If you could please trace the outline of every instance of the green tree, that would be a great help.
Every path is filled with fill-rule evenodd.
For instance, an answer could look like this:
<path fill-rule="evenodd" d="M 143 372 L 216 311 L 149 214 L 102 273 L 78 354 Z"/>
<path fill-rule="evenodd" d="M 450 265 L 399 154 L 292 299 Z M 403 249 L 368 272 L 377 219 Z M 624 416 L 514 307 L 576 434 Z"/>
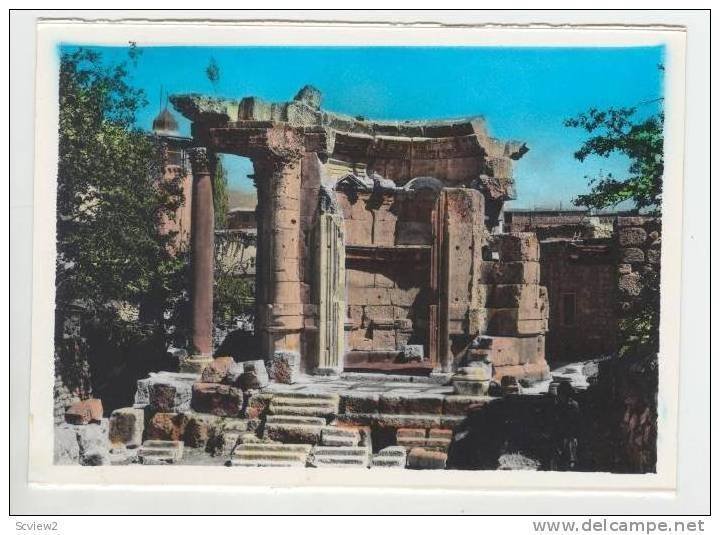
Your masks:
<path fill-rule="evenodd" d="M 224 168 L 221 157 L 217 157 L 217 162 L 215 167 L 215 171 L 213 179 L 213 197 L 215 224 L 215 229 L 221 229 L 226 228 L 229 203 L 228 192 L 228 179 L 227 170 Z"/>
<path fill-rule="evenodd" d="M 220 78 L 220 70 L 219 66 L 214 58 L 210 58 L 207 66 L 205 72 L 206 76 L 212 85 L 215 92 L 217 93 L 218 86 Z"/>
<path fill-rule="evenodd" d="M 136 111 L 146 103 L 143 93 L 129 84 L 127 64 L 105 65 L 99 53 L 86 49 L 78 49 L 61 55 L 59 89 L 59 159 L 58 163 L 56 305 L 61 323 L 66 309 L 79 306 L 98 321 L 136 323 L 127 320 L 127 310 L 143 307 L 154 312 L 147 316 L 156 328 L 160 329 L 166 304 L 177 296 L 184 270 L 184 258 L 173 249 L 174 233 L 161 231 L 161 222 L 174 219 L 176 209 L 182 204 L 181 176 L 160 180 L 163 150 L 154 139 L 134 126 Z M 131 46 L 130 60 L 137 61 L 138 50 Z"/>
<path fill-rule="evenodd" d="M 599 209 L 615 206 L 623 201 L 631 201 L 637 211 L 643 210 L 660 217 L 664 166 L 663 151 L 663 131 L 664 115 L 662 111 L 643 119 L 636 119 L 637 108 L 613 108 L 603 111 L 593 109 L 565 121 L 565 126 L 584 129 L 590 136 L 573 156 L 583 162 L 590 154 L 606 158 L 615 153 L 624 154 L 630 161 L 626 178 L 619 179 L 610 175 L 589 181 L 590 192 L 579 196 L 573 201 L 575 205 Z M 657 273 L 651 270 L 641 274 L 641 293 L 635 299 L 631 310 L 626 311 L 619 323 L 619 355 L 655 355 L 659 347 L 660 293 L 660 279 Z"/>
<path fill-rule="evenodd" d="M 611 174 L 590 180 L 590 192 L 579 196 L 573 201 L 575 205 L 599 209 L 614 206 L 626 200 L 634 203 L 636 210 L 649 209 L 659 213 L 662 199 L 662 179 L 664 170 L 663 149 L 663 132 L 664 114 L 660 112 L 640 120 L 636 118 L 637 108 L 632 107 L 603 110 L 591 109 L 587 112 L 565 121 L 565 126 L 584 129 L 590 136 L 573 156 L 581 162 L 592 155 L 606 158 L 616 153 L 623 154 L 631 161 L 625 178 L 618 178 Z"/>

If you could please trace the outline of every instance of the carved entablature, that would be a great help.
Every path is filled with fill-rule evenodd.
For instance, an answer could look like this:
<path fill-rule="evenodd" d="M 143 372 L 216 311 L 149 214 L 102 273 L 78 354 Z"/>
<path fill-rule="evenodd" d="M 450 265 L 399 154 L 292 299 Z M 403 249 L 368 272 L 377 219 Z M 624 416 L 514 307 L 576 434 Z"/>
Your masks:
<path fill-rule="evenodd" d="M 229 99 L 192 94 L 171 96 L 170 100 L 175 108 L 193 123 L 193 136 L 198 144 L 208 146 L 211 150 L 255 158 L 270 158 L 285 162 L 301 158 L 304 153 L 315 153 L 331 174 L 339 180 L 346 178 L 343 167 L 350 171 L 364 169 L 369 175 L 375 173 L 401 187 L 420 177 L 431 177 L 448 187 L 478 188 L 490 202 L 501 202 L 514 198 L 513 163 L 529 151 L 524 142 L 499 140 L 489 136 L 485 120 L 481 117 L 433 121 L 376 121 L 329 112 L 321 108 L 322 96 L 317 89 L 306 85 L 291 101 L 270 103 L 256 97 Z"/>

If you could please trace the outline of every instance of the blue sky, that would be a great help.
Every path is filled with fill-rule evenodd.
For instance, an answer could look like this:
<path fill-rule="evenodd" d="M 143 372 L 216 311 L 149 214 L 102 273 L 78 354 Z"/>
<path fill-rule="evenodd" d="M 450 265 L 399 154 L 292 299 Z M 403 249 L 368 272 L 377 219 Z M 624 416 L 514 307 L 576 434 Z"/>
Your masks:
<path fill-rule="evenodd" d="M 160 87 L 170 93 L 197 92 L 216 94 L 204 71 L 212 57 L 221 69 L 216 95 L 231 97 L 254 95 L 270 101 L 290 100 L 301 86 L 311 84 L 322 91 L 324 109 L 376 119 L 431 119 L 481 115 L 486 118 L 492 136 L 525 141 L 531 150 L 516 164 L 517 199 L 510 207 L 570 207 L 573 196 L 587 191 L 587 177 L 609 172 L 621 177 L 627 169 L 627 161 L 619 156 L 608 159 L 590 158 L 581 164 L 572 157 L 584 139 L 583 132 L 563 126 L 563 120 L 591 108 L 630 106 L 662 97 L 662 72 L 656 67 L 663 62 L 663 46 L 622 48 L 399 47 L 143 47 L 136 67 L 130 70 L 132 84 L 145 90 L 150 104 L 137 115 L 138 126 L 149 128 L 160 107 Z M 226 158 L 232 188 L 252 189 L 246 174 L 252 170 L 238 158 Z M 95 47 L 110 61 L 126 59 L 127 48 Z M 655 113 L 660 105 L 656 102 L 639 106 L 638 114 Z M 189 124 L 181 122 L 182 133 L 189 134 Z"/>

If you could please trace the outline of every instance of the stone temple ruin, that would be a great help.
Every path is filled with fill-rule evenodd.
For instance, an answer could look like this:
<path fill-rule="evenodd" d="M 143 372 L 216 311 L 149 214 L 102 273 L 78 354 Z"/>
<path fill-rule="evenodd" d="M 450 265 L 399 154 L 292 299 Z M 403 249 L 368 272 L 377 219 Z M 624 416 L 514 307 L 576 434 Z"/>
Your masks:
<path fill-rule="evenodd" d="M 518 385 L 550 378 L 544 348 L 550 307 L 546 288 L 540 284 L 540 246 L 535 232 L 504 232 L 503 204 L 514 197 L 513 163 L 529 151 L 524 143 L 491 138 L 482 117 L 446 121 L 380 122 L 323 111 L 319 91 L 305 86 L 291 102 L 269 103 L 252 96 L 233 101 L 197 95 L 174 95 L 170 101 L 192 124 L 192 140 L 183 141 L 191 162 L 186 207 L 191 217 L 180 218 L 191 242 L 193 350 L 177 372 L 159 372 L 139 381 L 134 406 L 114 411 L 108 422 L 88 400 L 71 407 L 58 431 L 62 445 L 59 462 L 79 456 L 84 464 L 124 463 L 139 459 L 143 463 L 211 462 L 210 457 L 234 466 L 333 466 L 445 468 L 454 431 L 468 416 L 503 394 L 518 393 Z M 238 359 L 213 353 L 213 155 L 225 153 L 252 159 L 257 200 L 255 352 Z"/>
<path fill-rule="evenodd" d="M 482 118 L 437 122 L 374 122 L 339 115 L 320 109 L 320 93 L 306 86 L 292 102 L 270 104 L 253 97 L 228 101 L 191 95 L 172 97 L 173 105 L 192 122 L 192 172 L 195 183 L 193 200 L 194 344 L 202 356 L 211 356 L 212 203 L 207 153 L 228 153 L 252 158 L 258 195 L 256 327 L 263 358 L 294 355 L 301 373 L 326 375 L 345 371 L 455 374 L 463 381 L 472 376 L 472 363 L 483 359 L 491 366 L 493 376 L 542 377 L 548 372 L 544 356 L 544 336 L 547 329 L 547 295 L 539 283 L 539 246 L 533 234 L 502 234 L 502 204 L 513 197 L 512 163 L 528 150 L 523 143 L 500 141 L 489 136 Z"/>

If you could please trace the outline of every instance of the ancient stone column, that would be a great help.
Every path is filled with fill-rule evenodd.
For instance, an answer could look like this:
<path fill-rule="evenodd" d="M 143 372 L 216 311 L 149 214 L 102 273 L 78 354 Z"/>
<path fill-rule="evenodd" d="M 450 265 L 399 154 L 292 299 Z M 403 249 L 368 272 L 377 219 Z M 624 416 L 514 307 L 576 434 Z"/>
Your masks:
<path fill-rule="evenodd" d="M 301 159 L 287 158 L 270 157 L 254 160 L 256 180 L 259 185 L 258 269 L 263 271 L 258 277 L 256 331 L 260 337 L 262 350 L 268 357 L 279 351 L 300 352 L 300 334 L 303 328 L 303 299 L 299 260 L 300 250 L 304 245 L 300 243 L 300 213 Z"/>
<path fill-rule="evenodd" d="M 322 213 L 318 220 L 316 285 L 318 289 L 318 357 L 315 373 L 324 374 L 333 374 L 341 372 L 343 367 L 345 307 L 345 257 L 343 225 L 343 219 L 341 215 L 329 213 Z"/>
<path fill-rule="evenodd" d="M 213 291 L 214 269 L 214 209 L 213 200 L 212 167 L 205 148 L 194 148 L 189 151 L 191 161 L 193 178 L 192 200 L 191 249 L 191 288 L 190 292 L 192 307 L 192 354 L 182 365 L 183 371 L 199 371 L 212 360 L 213 348 Z"/>

